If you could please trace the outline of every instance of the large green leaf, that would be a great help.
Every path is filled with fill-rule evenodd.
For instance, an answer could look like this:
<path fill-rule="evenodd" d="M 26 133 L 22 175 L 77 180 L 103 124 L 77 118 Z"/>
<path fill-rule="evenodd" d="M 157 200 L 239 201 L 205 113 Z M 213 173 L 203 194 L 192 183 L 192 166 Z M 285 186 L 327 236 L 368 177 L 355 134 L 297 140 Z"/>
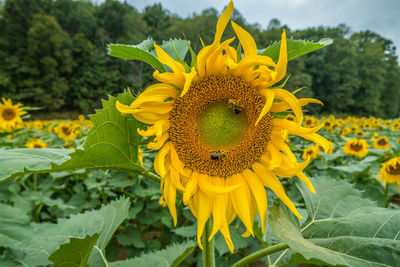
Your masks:
<path fill-rule="evenodd" d="M 135 60 L 139 60 L 149 64 L 161 72 L 165 72 L 165 69 L 162 63 L 150 52 L 153 47 L 154 42 L 152 38 L 148 38 L 141 43 L 137 45 L 112 44 L 107 44 L 107 51 L 110 56 L 117 57 L 122 59 Z"/>
<path fill-rule="evenodd" d="M 301 262 L 301 257 L 311 262 L 323 262 L 330 265 L 359 266 L 395 266 L 400 260 L 400 211 L 382 208 L 378 208 L 374 202 L 362 198 L 362 193 L 346 182 L 324 178 L 316 178 L 312 180 L 317 194 L 312 194 L 304 185 L 299 183 L 298 186 L 305 200 L 309 218 L 300 226 L 299 221 L 283 206 L 275 207 L 271 212 L 269 223 L 274 234 L 290 246 L 291 250 L 287 250 L 279 255 L 274 264 L 293 264 Z M 302 254 L 300 256 L 292 251 Z"/>
<path fill-rule="evenodd" d="M 15 245 L 18 242 L 30 235 L 31 235 L 33 229 L 31 227 L 29 218 L 25 212 L 18 208 L 7 205 L 1 203 L 0 206 L 0 247 L 7 247 Z"/>
<path fill-rule="evenodd" d="M 99 237 L 98 233 L 91 236 L 87 236 L 83 239 L 79 238 L 70 238 L 70 243 L 62 244 L 59 249 L 54 252 L 49 256 L 49 260 L 53 262 L 53 267 L 70 267 L 74 266 L 81 267 L 87 267 L 88 265 L 87 263 L 92 250 Z"/>
<path fill-rule="evenodd" d="M 67 219 L 59 219 L 57 224 L 44 224 L 38 225 L 34 235 L 28 237 L 12 246 L 11 249 L 16 259 L 22 264 L 29 266 L 48 265 L 52 263 L 47 258 L 62 245 L 69 242 L 71 238 L 84 238 L 88 235 L 92 236 L 97 233 L 99 237 L 90 255 L 89 262 L 89 266 L 100 266 L 104 265 L 102 255 L 107 244 L 118 227 L 127 216 L 129 208 L 129 199 L 121 199 L 112 202 L 98 210 L 86 212 L 82 214 L 74 215 Z"/>
<path fill-rule="evenodd" d="M 288 61 L 293 59 L 299 56 L 304 55 L 317 50 L 325 47 L 333 43 L 333 40 L 329 38 L 324 38 L 317 42 L 301 40 L 287 39 L 287 47 Z M 279 58 L 280 47 L 281 41 L 275 42 L 260 54 L 271 57 L 276 63 Z"/>
<path fill-rule="evenodd" d="M 60 164 L 68 160 L 71 157 L 67 156 L 74 150 L 66 149 L 54 149 L 50 148 L 44 149 L 16 148 L 18 149 L 0 150 L 0 181 L 4 181 L 7 179 L 12 178 L 21 174 L 26 173 L 38 172 L 38 171 L 51 169 L 52 165 L 56 164 Z"/>
<path fill-rule="evenodd" d="M 143 254 L 139 257 L 122 261 L 119 261 L 110 263 L 110 267 L 120 267 L 141 266 L 145 266 L 170 267 L 170 266 L 174 267 L 179 266 L 180 263 L 193 251 L 196 246 L 195 242 L 191 240 L 181 244 L 172 244 L 166 249 L 146 254 Z"/>
<path fill-rule="evenodd" d="M 144 170 L 138 162 L 138 143 L 143 139 L 137 132 L 137 128 L 143 125 L 130 115 L 124 117 L 116 108 L 116 102 L 117 100 L 124 104 L 130 104 L 134 99 L 133 95 L 128 91 L 115 97 L 110 96 L 108 101 L 102 100 L 103 109 L 96 111 L 96 114 L 89 116 L 94 125 L 90 130 L 83 146 L 83 150 L 78 149 L 74 152 L 69 149 L 18 149 L 2 150 L 0 154 L 0 181 L 20 175 L 25 174 L 43 172 L 75 170 L 78 169 L 113 169 L 125 171 L 140 172 Z"/>

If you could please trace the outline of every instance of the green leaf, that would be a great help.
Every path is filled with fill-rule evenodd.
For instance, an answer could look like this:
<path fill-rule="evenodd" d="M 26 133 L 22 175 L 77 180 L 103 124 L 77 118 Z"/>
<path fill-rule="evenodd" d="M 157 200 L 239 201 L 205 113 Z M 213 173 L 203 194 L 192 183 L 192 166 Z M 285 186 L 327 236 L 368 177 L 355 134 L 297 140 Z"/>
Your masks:
<path fill-rule="evenodd" d="M 110 267 L 121 267 L 140 266 L 144 266 L 171 267 L 169 266 L 175 267 L 179 265 L 186 257 L 190 255 L 196 246 L 196 243 L 191 240 L 185 242 L 181 244 L 171 244 L 168 248 L 158 251 L 141 255 L 141 256 L 130 259 L 110 263 Z"/>
<path fill-rule="evenodd" d="M 288 61 L 289 61 L 299 56 L 304 55 L 317 50 L 325 47 L 333 43 L 333 40 L 329 38 L 324 38 L 319 41 L 320 42 L 316 42 L 301 40 L 287 39 L 287 49 Z M 276 63 L 279 58 L 280 47 L 281 41 L 275 42 L 260 54 L 271 57 Z"/>
<path fill-rule="evenodd" d="M 138 162 L 138 145 L 142 138 L 137 132 L 137 128 L 143 125 L 130 115 L 124 117 L 116 108 L 116 102 L 117 100 L 124 104 L 130 104 L 134 99 L 133 95 L 128 91 L 115 97 L 110 96 L 108 101 L 102 100 L 103 109 L 96 110 L 96 114 L 89 116 L 94 125 L 89 131 L 82 150 L 78 149 L 74 152 L 68 149 L 22 149 L 2 150 L 0 154 L 0 181 L 20 175 L 25 174 L 41 172 L 63 171 L 81 169 L 113 169 L 138 173 L 144 170 Z"/>
<path fill-rule="evenodd" d="M 153 47 L 154 42 L 150 37 L 141 43 L 137 45 L 112 44 L 107 44 L 107 53 L 111 56 L 123 59 L 134 60 L 139 60 L 151 65 L 157 69 L 161 72 L 165 72 L 165 69 L 163 65 L 150 51 Z"/>
<path fill-rule="evenodd" d="M 47 265 L 51 264 L 48 259 L 49 255 L 58 249 L 60 245 L 69 242 L 70 238 L 84 238 L 88 235 L 92 236 L 97 233 L 99 237 L 89 258 L 89 266 L 102 266 L 104 263 L 100 251 L 104 256 L 104 250 L 107 244 L 120 224 L 124 221 L 128 214 L 129 206 L 129 199 L 120 199 L 114 201 L 98 210 L 85 212 L 85 213 L 71 216 L 67 219 L 59 219 L 57 224 L 51 224 L 47 223 L 38 225 L 35 233 L 31 236 L 12 246 L 12 250 L 16 259 L 27 266 Z"/>
<path fill-rule="evenodd" d="M 88 267 L 87 263 L 91 252 L 93 248 L 99 237 L 98 233 L 91 236 L 87 235 L 84 239 L 76 238 L 70 238 L 70 243 L 62 244 L 59 249 L 54 252 L 50 255 L 48 259 L 54 263 L 52 267 L 64 267 L 62 266 L 68 267 L 73 266 L 84 267 Z"/>
<path fill-rule="evenodd" d="M 374 156 L 368 156 L 362 160 L 355 163 L 353 163 L 348 166 L 329 166 L 330 169 L 333 169 L 349 173 L 361 172 L 368 168 L 369 167 L 374 163 L 376 162 L 378 157 Z"/>
<path fill-rule="evenodd" d="M 18 208 L 6 205 L 1 203 L 0 206 L 0 247 L 9 247 L 14 245 L 18 242 L 22 240 L 31 234 L 33 230 L 31 226 L 30 227 L 30 222 L 29 218 L 25 212 Z"/>
<path fill-rule="evenodd" d="M 307 260 L 311 262 L 323 262 L 330 265 L 361 266 L 395 266 L 400 260 L 400 237 L 399 233 L 400 217 L 400 211 L 381 208 L 377 207 L 375 202 L 362 198 L 362 193 L 346 182 L 324 178 L 314 178 L 312 181 L 317 194 L 312 194 L 304 184 L 297 184 L 305 200 L 309 217 L 300 228 L 299 222 L 288 209 L 281 205 L 272 209 L 269 222 L 273 233 L 290 246 L 291 250 L 285 250 L 274 264 L 283 264 L 279 260 L 284 259 L 285 254 L 292 254 L 292 260 L 299 257 L 292 250 L 300 254 Z M 286 264 L 294 264 L 294 262 L 282 262 Z"/>
<path fill-rule="evenodd" d="M 182 63 L 188 51 L 189 50 L 188 45 L 185 40 L 177 39 L 172 39 L 168 41 L 163 41 L 162 45 L 159 46 L 169 55 L 175 60 L 180 62 Z"/>
<path fill-rule="evenodd" d="M 197 232 L 197 224 L 193 224 L 189 226 L 183 226 L 178 228 L 172 229 L 173 232 L 178 235 L 184 237 L 188 238 L 192 238 L 192 237 L 196 236 Z"/>
<path fill-rule="evenodd" d="M 49 170 L 55 164 L 60 164 L 66 161 L 71 157 L 67 156 L 74 151 L 73 150 L 67 149 L 55 149 L 51 148 L 41 149 L 19 148 L 15 149 L 5 150 L 0 150 L 0 181 L 4 181 L 7 179 L 15 177 L 24 173 L 30 173 L 43 170 Z"/>

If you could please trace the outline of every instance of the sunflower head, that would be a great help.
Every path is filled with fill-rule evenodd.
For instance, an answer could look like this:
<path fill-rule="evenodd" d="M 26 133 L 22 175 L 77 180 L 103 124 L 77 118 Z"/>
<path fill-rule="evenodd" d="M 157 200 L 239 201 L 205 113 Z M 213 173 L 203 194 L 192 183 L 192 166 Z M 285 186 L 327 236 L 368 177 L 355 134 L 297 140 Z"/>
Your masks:
<path fill-rule="evenodd" d="M 387 136 L 381 136 L 377 138 L 373 141 L 373 147 L 376 149 L 386 149 L 390 148 L 390 143 L 388 141 Z"/>
<path fill-rule="evenodd" d="M 365 140 L 361 139 L 348 139 L 343 148 L 344 152 L 347 154 L 357 156 L 361 158 L 365 156 L 368 152 L 368 148 L 369 146 L 367 142 Z"/>
<path fill-rule="evenodd" d="M 303 159 L 306 160 L 309 158 L 313 159 L 317 158 L 320 154 L 320 150 L 319 150 L 318 146 L 313 145 L 313 146 L 308 147 L 304 149 L 302 156 Z"/>
<path fill-rule="evenodd" d="M 233 2 L 230 2 L 218 21 L 213 43 L 202 48 L 195 58 L 196 64 L 188 70 L 155 44 L 156 53 L 160 62 L 168 66 L 173 71 L 161 73 L 156 70 L 153 75 L 160 83 L 149 86 L 128 106 L 117 101 L 116 108 L 123 114 L 131 114 L 138 120 L 148 125 L 146 130 L 137 129 L 140 135 L 152 138 L 146 148 L 158 151 L 154 161 L 154 169 L 161 177 L 162 198 L 160 202 L 168 207 L 176 225 L 177 222 L 176 199 L 177 190 L 183 192 L 183 204 L 188 206 L 197 219 L 197 236 L 199 245 L 202 249 L 201 238 L 206 223 L 212 216 L 213 224 L 211 238 L 218 232 L 222 233 L 230 250 L 234 249 L 228 225 L 238 216 L 247 229 L 245 236 L 254 235 L 253 224 L 255 216 L 259 213 L 264 232 L 267 212 L 267 199 L 265 187 L 270 188 L 289 208 L 297 217 L 301 217 L 294 205 L 287 196 L 278 176 L 283 178 L 297 176 L 315 193 L 313 186 L 303 172 L 311 158 L 299 163 L 287 144 L 289 135 L 298 135 L 322 146 L 326 152 L 330 149 L 327 140 L 315 133 L 324 125 L 315 126 L 315 121 L 307 128 L 302 127 L 303 117 L 301 106 L 311 103 L 322 103 L 318 100 L 309 98 L 299 99 L 285 89 L 271 87 L 286 76 L 287 58 L 286 35 L 283 30 L 280 47 L 279 58 L 276 62 L 267 56 L 259 55 L 255 41 L 249 33 L 233 22 L 231 24 L 244 52 L 244 57 L 238 57 L 236 49 L 230 45 L 234 38 L 222 41 L 221 38 L 233 11 Z M 273 114 L 288 111 L 293 113 L 293 120 L 277 118 Z"/>
<path fill-rule="evenodd" d="M 400 156 L 397 156 L 383 163 L 379 172 L 378 175 L 382 181 L 386 184 L 391 183 L 396 183 L 400 186 Z"/>
<path fill-rule="evenodd" d="M 27 113 L 27 112 L 22 109 L 22 104 L 20 103 L 13 105 L 12 101 L 13 100 L 9 99 L 2 98 L 2 104 L 0 101 L 0 130 L 1 128 L 7 131 L 10 131 L 21 126 L 23 124 L 21 116 Z"/>
<path fill-rule="evenodd" d="M 25 146 L 29 148 L 46 148 L 48 145 L 49 144 L 44 142 L 39 138 L 35 138 L 37 139 L 33 139 L 26 143 Z"/>

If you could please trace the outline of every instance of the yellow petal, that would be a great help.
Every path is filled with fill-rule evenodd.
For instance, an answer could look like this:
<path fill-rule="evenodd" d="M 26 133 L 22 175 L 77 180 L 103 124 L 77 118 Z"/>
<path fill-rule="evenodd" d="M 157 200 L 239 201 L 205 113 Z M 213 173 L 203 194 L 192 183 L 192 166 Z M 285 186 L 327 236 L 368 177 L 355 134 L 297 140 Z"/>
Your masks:
<path fill-rule="evenodd" d="M 169 175 L 166 175 L 165 179 L 164 190 L 164 195 L 167 205 L 172 217 L 173 217 L 174 224 L 176 227 L 177 221 L 176 202 L 176 189 L 171 182 L 170 179 Z"/>
<path fill-rule="evenodd" d="M 233 11 L 234 5 L 232 0 L 230 2 L 224 11 L 219 18 L 217 24 L 216 28 L 216 32 L 214 40 L 214 45 L 215 43 L 219 44 L 224 31 L 229 21 Z"/>
<path fill-rule="evenodd" d="M 231 23 L 233 28 L 235 32 L 238 37 L 244 52 L 245 56 L 256 55 L 257 55 L 257 47 L 255 42 L 253 38 L 249 33 L 232 21 Z"/>
<path fill-rule="evenodd" d="M 167 140 L 169 137 L 169 136 L 168 132 L 166 132 L 160 137 L 155 137 L 153 142 L 148 143 L 147 146 L 148 149 L 157 150 L 161 148 Z"/>
<path fill-rule="evenodd" d="M 214 198 L 213 205 L 212 213 L 213 219 L 213 228 L 209 238 L 209 240 L 211 240 L 221 227 L 221 226 L 224 220 L 226 224 L 226 213 L 227 199 L 227 195 L 219 195 Z"/>
<path fill-rule="evenodd" d="M 234 208 L 239 217 L 250 233 L 254 236 L 253 229 L 253 221 L 251 217 L 250 207 L 251 203 L 251 198 L 250 191 L 242 175 L 240 174 L 236 174 L 232 176 L 227 178 L 227 182 L 231 184 L 237 184 L 242 183 L 241 187 L 235 190 L 230 193 L 230 197 Z"/>
<path fill-rule="evenodd" d="M 316 194 L 316 192 L 311 182 L 306 176 L 303 172 L 301 172 L 296 176 L 299 178 L 306 184 L 310 191 L 314 194 Z"/>
<path fill-rule="evenodd" d="M 189 181 L 187 183 L 185 187 L 185 189 L 183 193 L 183 201 L 184 205 L 188 205 L 189 202 L 190 204 L 190 199 L 195 193 L 197 191 L 199 178 L 198 177 L 199 174 L 197 172 L 193 171 Z"/>
<path fill-rule="evenodd" d="M 204 227 L 210 216 L 212 207 L 213 199 L 214 198 L 210 197 L 201 191 L 200 190 L 197 192 L 198 196 L 198 207 L 197 228 L 197 239 L 198 245 L 202 250 L 203 248 L 201 241 L 201 237 L 203 233 Z"/>
<path fill-rule="evenodd" d="M 289 104 L 285 102 L 274 102 L 271 108 L 271 112 L 282 112 L 287 110 L 291 108 Z M 319 104 L 323 105 L 323 103 L 319 100 L 311 98 L 302 98 L 298 99 L 300 106 L 304 106 L 311 103 Z"/>
<path fill-rule="evenodd" d="M 169 115 L 168 113 L 164 114 L 158 114 L 150 112 L 138 112 L 140 113 L 131 114 L 139 121 L 148 124 L 154 124 L 158 121 L 163 120 L 167 120 L 169 119 Z"/>
<path fill-rule="evenodd" d="M 183 192 L 185 189 L 181 183 L 180 178 L 179 172 L 173 167 L 171 167 L 170 170 L 170 177 L 171 181 L 176 188 Z"/>
<path fill-rule="evenodd" d="M 193 67 L 190 72 L 191 73 L 184 74 L 185 78 L 185 82 L 184 87 L 181 93 L 181 97 L 182 97 L 186 94 L 190 87 L 193 79 L 197 74 L 197 72 L 195 68 Z"/>
<path fill-rule="evenodd" d="M 261 229 L 263 234 L 265 230 L 265 224 L 267 213 L 267 207 L 268 209 L 267 201 L 267 197 L 265 189 L 262 183 L 258 177 L 249 169 L 247 169 L 243 171 L 243 175 L 256 201 L 261 221 Z"/>
<path fill-rule="evenodd" d="M 158 175 L 159 175 L 162 177 L 164 177 L 166 173 L 165 164 L 165 160 L 170 151 L 170 144 L 168 143 L 166 143 L 158 152 L 155 158 L 154 163 L 154 168 Z"/>
<path fill-rule="evenodd" d="M 252 56 L 247 56 L 242 59 L 236 66 L 232 68 L 232 73 L 236 75 L 240 75 L 248 69 L 252 69 L 255 67 L 253 66 L 262 65 L 271 66 L 275 67 L 276 65 L 270 57 L 259 55 L 250 55 Z"/>
<path fill-rule="evenodd" d="M 284 189 L 278 178 L 269 171 L 268 170 L 265 166 L 259 163 L 255 163 L 252 167 L 255 173 L 260 179 L 266 187 L 270 188 L 282 201 L 298 218 L 302 219 L 302 217 L 298 212 L 296 208 L 292 202 L 288 197 L 286 194 Z"/>
<path fill-rule="evenodd" d="M 277 64 L 276 71 L 277 75 L 274 80 L 277 82 L 281 80 L 286 74 L 287 63 L 288 61 L 287 57 L 287 53 L 286 34 L 284 29 L 282 34 L 281 41 L 280 52 L 279 59 Z"/>
<path fill-rule="evenodd" d="M 185 176 L 186 174 L 184 170 L 184 165 L 180 160 L 173 144 L 170 141 L 171 151 L 171 160 L 172 164 L 176 170 L 180 173 Z"/>
<path fill-rule="evenodd" d="M 232 185 L 230 186 L 216 186 L 210 183 L 209 179 L 222 179 L 218 177 L 208 177 L 210 176 L 204 174 L 200 174 L 199 181 L 199 186 L 201 190 L 207 194 L 212 195 L 225 194 L 230 192 L 238 188 L 242 185 L 241 183 Z"/>
<path fill-rule="evenodd" d="M 182 73 L 185 73 L 185 69 L 180 63 L 176 61 L 170 56 L 160 47 L 156 44 L 154 44 L 155 49 L 157 54 L 158 60 L 162 63 L 167 65 L 173 70 L 174 74 L 178 76 L 178 77 L 182 76 Z"/>
<path fill-rule="evenodd" d="M 295 115 L 297 119 L 297 124 L 301 124 L 303 120 L 303 113 L 298 99 L 291 93 L 283 89 L 273 89 L 275 93 L 275 98 L 283 101 L 287 103 L 291 108 Z"/>
<path fill-rule="evenodd" d="M 260 91 L 260 95 L 261 94 L 266 98 L 266 102 L 255 124 L 256 126 L 262 118 L 269 112 L 271 107 L 273 103 L 275 93 L 274 92 L 274 91 L 266 89 L 267 90 L 264 90 Z"/>

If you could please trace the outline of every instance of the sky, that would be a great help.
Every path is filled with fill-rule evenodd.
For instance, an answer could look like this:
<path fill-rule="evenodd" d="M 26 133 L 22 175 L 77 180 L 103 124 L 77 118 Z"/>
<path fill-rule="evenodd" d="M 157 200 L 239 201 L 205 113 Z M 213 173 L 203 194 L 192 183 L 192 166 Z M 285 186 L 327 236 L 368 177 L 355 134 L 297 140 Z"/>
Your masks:
<path fill-rule="evenodd" d="M 282 25 L 287 24 L 291 30 L 303 29 L 320 25 L 327 26 L 336 26 L 341 23 L 343 23 L 350 27 L 352 31 L 356 32 L 366 30 L 371 30 L 379 34 L 388 39 L 392 40 L 397 48 L 397 55 L 400 56 L 400 0 L 235 0 L 234 3 L 236 9 L 241 13 L 248 23 L 259 23 L 264 30 L 272 18 L 278 18 Z M 125 0 L 140 11 L 143 11 L 146 6 L 156 3 L 161 3 L 164 8 L 181 17 L 186 17 L 190 15 L 194 12 L 199 13 L 206 8 L 215 7 L 220 13 L 229 1 L 213 0 Z"/>

